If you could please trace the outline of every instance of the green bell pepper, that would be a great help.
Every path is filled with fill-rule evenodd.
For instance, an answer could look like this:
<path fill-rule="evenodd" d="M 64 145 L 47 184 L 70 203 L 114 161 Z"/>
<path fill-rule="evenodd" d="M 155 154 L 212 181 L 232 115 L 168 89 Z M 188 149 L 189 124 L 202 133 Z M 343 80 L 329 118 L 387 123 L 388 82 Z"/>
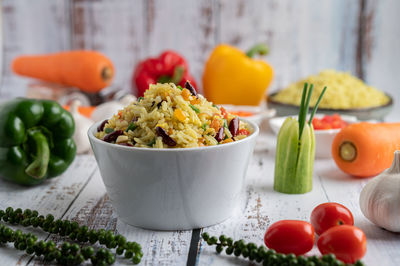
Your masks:
<path fill-rule="evenodd" d="M 0 104 L 0 177 L 6 180 L 23 185 L 35 185 L 43 182 L 44 180 L 58 176 L 64 172 L 72 162 L 76 153 L 76 145 L 72 138 L 74 132 L 75 126 L 73 118 L 69 112 L 64 109 L 56 102 L 48 100 L 39 100 L 18 98 Z"/>

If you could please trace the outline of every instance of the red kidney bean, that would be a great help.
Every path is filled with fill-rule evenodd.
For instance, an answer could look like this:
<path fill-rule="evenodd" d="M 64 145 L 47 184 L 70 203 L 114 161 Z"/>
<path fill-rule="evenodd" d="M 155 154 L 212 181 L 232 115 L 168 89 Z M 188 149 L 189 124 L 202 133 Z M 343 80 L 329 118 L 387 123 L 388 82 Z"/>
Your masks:
<path fill-rule="evenodd" d="M 239 121 L 238 117 L 236 117 L 232 119 L 229 124 L 229 129 L 233 137 L 237 136 L 239 131 Z"/>
<path fill-rule="evenodd" d="M 156 132 L 158 136 L 162 137 L 163 143 L 167 144 L 169 146 L 176 146 L 177 144 L 175 140 L 170 137 L 162 127 L 156 127 Z"/>
<path fill-rule="evenodd" d="M 98 126 L 97 131 L 98 132 L 99 132 L 103 131 L 105 126 L 108 122 L 107 118 L 106 120 L 105 120 Z"/>
<path fill-rule="evenodd" d="M 160 108 L 162 106 L 162 102 L 164 102 L 164 100 L 163 100 L 157 104 L 157 107 Z"/>
<path fill-rule="evenodd" d="M 221 142 L 224 138 L 224 127 L 221 127 L 218 131 L 215 137 L 215 139 L 219 142 Z"/>
<path fill-rule="evenodd" d="M 185 88 L 189 90 L 192 95 L 197 97 L 197 93 L 196 91 L 189 81 L 186 81 L 185 84 Z"/>
<path fill-rule="evenodd" d="M 104 136 L 103 141 L 110 142 L 116 141 L 117 137 L 123 134 L 123 131 L 121 130 L 117 130 L 115 131 L 110 133 Z"/>

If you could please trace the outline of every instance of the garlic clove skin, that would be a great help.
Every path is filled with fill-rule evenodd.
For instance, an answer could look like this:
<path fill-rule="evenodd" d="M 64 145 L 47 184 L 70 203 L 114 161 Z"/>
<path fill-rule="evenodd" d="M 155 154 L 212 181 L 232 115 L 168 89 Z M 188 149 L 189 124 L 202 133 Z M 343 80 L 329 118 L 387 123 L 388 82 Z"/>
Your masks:
<path fill-rule="evenodd" d="M 77 150 L 77 154 L 81 154 L 86 152 L 90 150 L 90 145 L 89 140 L 87 136 L 87 133 L 90 127 L 93 123 L 94 122 L 90 119 L 84 116 L 79 113 L 78 108 L 81 104 L 79 100 L 74 100 L 71 104 L 70 108 L 70 112 L 72 115 L 74 119 L 75 123 L 75 129 L 74 133 L 73 138 L 76 144 Z"/>
<path fill-rule="evenodd" d="M 99 105 L 96 107 L 91 116 L 91 119 L 96 122 L 111 118 L 112 116 L 120 110 L 123 109 L 124 105 L 116 101 L 111 101 Z"/>
<path fill-rule="evenodd" d="M 112 101 L 103 103 L 97 106 L 95 110 L 93 112 L 90 118 L 96 122 L 111 118 L 112 116 L 138 98 L 130 94 L 127 94 L 119 100 L 117 101 Z"/>
<path fill-rule="evenodd" d="M 396 151 L 394 157 L 392 166 L 370 181 L 365 185 L 361 192 L 359 201 L 361 210 L 365 217 L 375 224 L 387 230 L 394 232 L 400 232 L 400 151 Z"/>
<path fill-rule="evenodd" d="M 126 94 L 128 95 L 123 96 L 119 101 L 124 107 L 128 105 L 134 101 L 138 100 L 137 99 L 134 95 L 130 94 Z"/>

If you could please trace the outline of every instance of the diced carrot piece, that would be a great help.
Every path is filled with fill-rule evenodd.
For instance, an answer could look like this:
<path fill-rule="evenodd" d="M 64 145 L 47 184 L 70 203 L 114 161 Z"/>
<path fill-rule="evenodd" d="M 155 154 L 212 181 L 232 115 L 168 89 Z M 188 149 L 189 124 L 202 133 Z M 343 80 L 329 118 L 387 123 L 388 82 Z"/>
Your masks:
<path fill-rule="evenodd" d="M 170 136 L 173 132 L 173 129 L 171 128 L 169 128 L 168 133 Z"/>
<path fill-rule="evenodd" d="M 244 135 L 248 136 L 250 133 L 247 129 L 240 129 L 238 133 L 238 135 Z"/>
<path fill-rule="evenodd" d="M 214 117 L 210 125 L 210 127 L 215 129 L 216 133 L 218 131 L 220 127 L 220 123 L 218 118 L 220 117 Z"/>
<path fill-rule="evenodd" d="M 229 114 L 226 110 L 225 108 L 221 107 L 220 108 L 221 113 L 225 119 L 228 119 L 228 114 Z"/>
<path fill-rule="evenodd" d="M 224 140 L 220 143 L 226 143 L 233 142 L 233 139 L 232 138 L 228 138 Z"/>
<path fill-rule="evenodd" d="M 248 117 L 254 115 L 254 113 L 247 111 L 229 111 L 229 113 L 235 115 L 243 117 Z"/>
<path fill-rule="evenodd" d="M 202 113 L 198 114 L 198 117 L 201 119 L 205 119 L 209 117 L 210 116 L 206 113 Z"/>

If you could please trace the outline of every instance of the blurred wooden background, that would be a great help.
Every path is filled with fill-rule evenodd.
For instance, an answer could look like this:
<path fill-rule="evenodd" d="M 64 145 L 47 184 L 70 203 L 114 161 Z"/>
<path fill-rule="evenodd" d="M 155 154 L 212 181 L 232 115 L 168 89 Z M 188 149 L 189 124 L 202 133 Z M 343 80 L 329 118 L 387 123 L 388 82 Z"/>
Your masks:
<path fill-rule="evenodd" d="M 396 104 L 388 120 L 400 120 L 400 30 L 399 23 L 400 1 L 396 0 L 305 0 L 301 1 L 281 0 L 109 0 L 2 0 L 3 51 L 2 76 L 0 94 L 1 99 L 24 95 L 27 80 L 13 75 L 9 67 L 11 61 L 16 55 L 31 53 L 45 53 L 71 49 L 93 49 L 101 51 L 112 59 L 116 68 L 116 76 L 114 85 L 129 90 L 134 66 L 138 61 L 148 56 L 155 56 L 165 49 L 174 49 L 186 56 L 195 77 L 200 82 L 204 63 L 213 47 L 222 42 L 235 45 L 245 50 L 257 42 L 269 43 L 271 53 L 266 58 L 275 68 L 276 76 L 269 90 L 274 91 L 300 78 L 327 68 L 349 71 L 374 86 L 394 96 Z"/>

